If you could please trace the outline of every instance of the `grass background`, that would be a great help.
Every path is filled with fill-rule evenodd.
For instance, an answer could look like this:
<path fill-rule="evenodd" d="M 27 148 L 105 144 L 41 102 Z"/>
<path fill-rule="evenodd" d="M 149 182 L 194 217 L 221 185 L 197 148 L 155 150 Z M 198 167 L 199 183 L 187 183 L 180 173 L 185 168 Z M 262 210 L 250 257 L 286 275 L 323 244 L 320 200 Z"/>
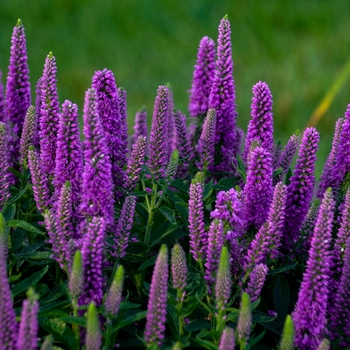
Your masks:
<path fill-rule="evenodd" d="M 142 105 L 146 105 L 151 116 L 157 86 L 168 82 L 172 84 L 176 107 L 187 113 L 188 95 L 199 41 L 206 34 L 216 40 L 219 21 L 227 13 L 231 21 L 233 57 L 235 65 L 234 75 L 239 118 L 238 125 L 246 130 L 250 114 L 251 92 L 253 84 L 260 80 L 268 82 L 274 98 L 275 136 L 285 144 L 290 134 L 297 129 L 303 130 L 312 113 L 341 72 L 350 57 L 349 25 L 350 21 L 350 2 L 345 0 L 295 0 L 291 1 L 265 0 L 238 1 L 234 0 L 144 0 L 0 0 L 0 68 L 6 77 L 9 55 L 11 32 L 18 18 L 22 19 L 26 29 L 30 71 L 33 94 L 37 79 L 41 76 L 45 57 L 50 50 L 56 56 L 58 68 L 58 88 L 60 102 L 70 99 L 82 108 L 84 93 L 91 83 L 91 78 L 95 71 L 106 67 L 114 71 L 118 86 L 123 86 L 128 94 L 129 129 L 131 134 L 134 114 Z M 350 91 L 348 81 L 341 89 L 317 127 L 321 134 L 321 140 L 317 173 L 321 172 L 323 163 L 330 149 L 335 120 L 343 115 L 350 98 Z"/>

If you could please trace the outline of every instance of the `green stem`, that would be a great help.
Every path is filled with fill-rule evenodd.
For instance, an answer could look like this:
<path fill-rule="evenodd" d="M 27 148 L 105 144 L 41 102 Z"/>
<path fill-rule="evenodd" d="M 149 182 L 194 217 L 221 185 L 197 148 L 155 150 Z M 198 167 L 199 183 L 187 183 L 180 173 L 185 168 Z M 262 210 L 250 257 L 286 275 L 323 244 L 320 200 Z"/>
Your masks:
<path fill-rule="evenodd" d="M 149 208 L 149 212 L 146 230 L 144 242 L 147 248 L 147 251 L 149 248 L 150 241 L 152 226 L 153 226 L 154 212 L 156 202 L 157 192 L 157 184 L 155 183 L 153 183 L 152 192 L 151 202 Z"/>
<path fill-rule="evenodd" d="M 177 295 L 178 303 L 177 308 L 178 314 L 179 320 L 178 318 L 179 326 L 179 332 L 180 336 L 183 336 L 184 334 L 184 326 L 183 307 L 183 292 L 180 290 L 182 289 L 177 289 Z M 179 340 L 181 341 L 180 338 Z"/>
<path fill-rule="evenodd" d="M 76 342 L 76 346 L 77 350 L 79 350 L 80 338 L 79 326 L 77 324 L 73 324 L 73 331 L 75 335 Z M 73 316 L 76 317 L 78 316 L 77 300 L 75 297 L 72 301 L 73 311 Z"/>

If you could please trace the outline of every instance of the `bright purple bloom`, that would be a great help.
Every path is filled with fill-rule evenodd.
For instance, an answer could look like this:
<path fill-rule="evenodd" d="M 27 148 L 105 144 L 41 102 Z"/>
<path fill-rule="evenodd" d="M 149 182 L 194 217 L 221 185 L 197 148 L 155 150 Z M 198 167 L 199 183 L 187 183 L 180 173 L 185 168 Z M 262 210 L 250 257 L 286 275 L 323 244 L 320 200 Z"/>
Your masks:
<path fill-rule="evenodd" d="M 151 173 L 155 180 L 158 180 L 164 177 L 169 157 L 168 152 L 168 124 L 169 116 L 168 118 L 169 110 L 169 90 L 164 86 L 160 86 L 157 91 L 157 96 L 155 102 L 150 136 L 149 151 L 149 159 L 148 163 Z"/>
<path fill-rule="evenodd" d="M 164 337 L 166 320 L 167 306 L 168 276 L 168 251 L 167 246 L 163 244 L 158 255 L 153 272 L 148 303 L 145 329 L 144 336 L 147 345 L 157 344 L 160 346 Z"/>
<path fill-rule="evenodd" d="M 314 174 L 316 158 L 316 153 L 318 149 L 319 135 L 315 128 L 307 128 L 304 133 L 301 146 L 299 152 L 299 156 L 296 162 L 294 172 L 290 179 L 290 183 L 287 188 L 286 217 L 284 231 L 284 244 L 290 248 L 299 237 L 299 233 L 308 210 L 312 197 L 314 188 L 315 178 Z"/>
<path fill-rule="evenodd" d="M 226 307 L 230 296 L 232 285 L 232 279 L 230 269 L 229 255 L 227 247 L 223 246 L 220 255 L 220 259 L 218 268 L 216 273 L 215 290 L 215 296 L 216 306 L 218 310 L 224 310 Z"/>
<path fill-rule="evenodd" d="M 25 33 L 24 27 L 20 19 L 19 19 L 13 30 L 11 42 L 10 62 L 7 80 L 6 89 L 7 112 L 8 114 L 7 119 L 10 129 L 10 143 L 11 163 L 12 165 L 19 160 L 19 139 L 21 135 L 24 121 L 27 110 L 31 102 L 31 98 L 28 63 Z"/>
<path fill-rule="evenodd" d="M 27 111 L 22 131 L 21 139 L 20 140 L 20 163 L 23 164 L 26 160 L 27 162 L 28 154 L 28 150 L 30 145 L 34 145 L 34 141 L 36 129 L 36 121 L 35 108 L 34 106 L 30 106 Z"/>
<path fill-rule="evenodd" d="M 77 250 L 74 256 L 72 268 L 69 278 L 69 290 L 72 297 L 77 299 L 82 294 L 84 285 L 84 277 L 83 266 L 82 255 L 80 250 Z"/>
<path fill-rule="evenodd" d="M 143 136 L 147 138 L 148 134 L 147 118 L 147 114 L 146 107 L 144 106 L 136 113 L 135 117 L 134 134 L 134 138 L 136 141 L 139 136 Z"/>
<path fill-rule="evenodd" d="M 74 221 L 77 220 L 78 213 L 78 208 L 80 204 L 81 192 L 81 187 L 83 168 L 82 147 L 81 147 L 79 127 L 78 116 L 78 107 L 67 99 L 62 105 L 62 111 L 59 117 L 59 122 L 57 138 L 57 144 L 55 176 L 53 182 L 55 189 L 56 201 L 60 195 L 62 186 L 64 185 L 66 181 L 70 181 L 71 191 L 72 212 Z"/>
<path fill-rule="evenodd" d="M 57 137 L 59 122 L 59 106 L 57 90 L 57 85 L 56 72 L 57 74 L 56 60 L 51 51 L 47 56 L 45 61 L 43 74 L 41 84 L 41 102 L 40 121 L 39 119 L 40 127 L 39 135 L 40 137 L 40 145 L 41 159 L 43 170 L 47 175 L 51 182 L 55 172 L 55 163 L 57 144 Z"/>
<path fill-rule="evenodd" d="M 175 133 L 176 132 L 175 128 L 174 113 L 174 102 L 172 89 L 170 84 L 168 82 L 166 85 L 167 89 L 168 87 L 169 95 L 169 102 L 168 106 L 169 110 L 168 117 L 168 141 L 169 139 L 168 146 L 168 153 L 169 159 L 171 154 L 176 148 Z"/>
<path fill-rule="evenodd" d="M 192 117 L 205 116 L 208 110 L 209 97 L 215 74 L 215 42 L 210 38 L 206 36 L 201 39 L 198 50 L 196 63 L 194 70 L 192 84 L 190 91 L 191 97 L 190 95 L 189 111 Z"/>
<path fill-rule="evenodd" d="M 201 135 L 198 144 L 199 161 L 197 165 L 201 170 L 205 172 L 209 169 L 212 169 L 214 165 L 215 155 L 215 140 L 217 120 L 216 113 L 215 109 L 209 109 L 208 113 L 205 119 Z"/>
<path fill-rule="evenodd" d="M 107 295 L 105 303 L 105 309 L 107 313 L 110 317 L 113 317 L 117 315 L 122 298 L 122 294 L 124 279 L 124 269 L 122 265 L 119 265 L 114 277 L 113 278 L 112 284 L 107 294 Z"/>
<path fill-rule="evenodd" d="M 325 334 L 327 321 L 326 316 L 328 292 L 330 263 L 330 247 L 332 236 L 332 226 L 334 210 L 334 203 L 332 191 L 329 188 L 325 193 L 320 207 L 312 241 L 306 268 L 300 288 L 297 303 L 294 311 L 292 315 L 295 325 L 296 333 L 295 343 L 300 350 L 308 350 L 316 349 Z"/>
<path fill-rule="evenodd" d="M 7 123 L 7 114 L 6 101 L 4 93 L 4 88 L 2 82 L 2 73 L 0 69 L 0 122 Z"/>
<path fill-rule="evenodd" d="M 38 210 L 42 213 L 48 208 L 50 207 L 50 200 L 48 183 L 47 178 L 41 163 L 38 152 L 34 148 L 33 146 L 30 146 L 28 152 L 28 164 L 31 175 L 31 181 L 32 179 L 34 197 Z"/>
<path fill-rule="evenodd" d="M 244 189 L 245 219 L 247 227 L 253 226 L 258 228 L 267 220 L 268 212 L 272 198 L 273 191 L 272 182 L 272 161 L 270 153 L 262 147 L 256 147 L 251 153 L 248 164 L 246 183 Z"/>
<path fill-rule="evenodd" d="M 321 198 L 328 187 L 334 187 L 334 184 L 332 182 L 332 171 L 335 165 L 336 165 L 338 153 L 343 151 L 339 147 L 340 137 L 344 121 L 344 118 L 339 118 L 336 123 L 332 144 L 332 147 L 330 153 L 324 166 L 323 172 L 322 172 L 321 176 L 318 190 L 317 195 L 318 198 Z"/>
<path fill-rule="evenodd" d="M 249 281 L 247 286 L 245 290 L 249 295 L 251 299 L 251 302 L 255 302 L 260 296 L 261 291 L 264 285 L 268 271 L 268 267 L 264 264 L 257 264 L 251 272 L 249 277 Z"/>
<path fill-rule="evenodd" d="M 220 342 L 218 350 L 234 350 L 235 348 L 235 338 L 234 329 L 229 327 L 226 327 L 223 332 L 220 339 Z"/>
<path fill-rule="evenodd" d="M 144 165 L 144 160 L 146 144 L 146 137 L 141 135 L 137 139 L 133 146 L 126 170 L 126 182 L 124 186 L 128 192 L 132 192 L 135 188 L 139 180 L 139 178 L 142 168 L 143 163 Z"/>
<path fill-rule="evenodd" d="M 223 226 L 222 221 L 214 219 L 211 224 L 208 235 L 208 241 L 206 253 L 205 274 L 204 278 L 208 287 L 209 294 L 213 293 L 212 292 L 212 287 L 216 280 L 217 275 L 217 271 L 219 264 L 220 256 L 224 241 L 224 237 Z"/>
<path fill-rule="evenodd" d="M 41 147 L 40 146 L 40 142 L 39 131 L 41 115 L 41 96 L 42 92 L 41 88 L 42 84 L 42 77 L 40 77 L 37 82 L 36 87 L 35 109 L 36 117 L 36 127 L 34 141 L 34 146 L 37 148 Z"/>
<path fill-rule="evenodd" d="M 36 350 L 38 345 L 38 318 L 39 304 L 37 300 L 38 299 L 38 295 L 34 293 L 34 289 L 29 289 L 28 293 L 28 298 L 23 301 L 21 316 L 17 340 L 17 350 L 21 350 L 25 349 L 32 350 Z"/>
<path fill-rule="evenodd" d="M 0 349 L 7 349 L 11 350 L 15 349 L 15 346 L 17 338 L 17 329 L 16 316 L 13 308 L 13 304 L 11 294 L 10 287 L 7 275 L 7 268 L 6 259 L 4 255 L 4 251 L 3 247 L 0 247 L 0 296 L 1 294 L 0 303 Z M 4 243 L 0 241 L 0 245 Z"/>
<path fill-rule="evenodd" d="M 113 239 L 114 244 L 112 246 L 110 250 L 111 255 L 116 258 L 120 258 L 125 256 L 127 247 L 128 245 L 130 232 L 132 227 L 135 210 L 136 202 L 136 196 L 128 196 L 125 200 L 121 212 L 115 231 Z"/>
<path fill-rule="evenodd" d="M 190 187 L 188 207 L 189 213 L 189 224 L 188 226 L 190 234 L 190 251 L 197 262 L 202 262 L 204 259 L 204 254 L 206 249 L 207 239 L 207 234 L 205 230 L 204 215 L 203 190 L 204 192 L 203 179 L 203 175 L 199 172 L 192 181 Z"/>
<path fill-rule="evenodd" d="M 235 155 L 233 153 L 236 135 L 235 131 L 237 115 L 235 101 L 235 89 L 233 77 L 233 66 L 231 44 L 231 36 L 230 23 L 227 16 L 220 21 L 219 30 L 216 66 L 215 75 L 209 98 L 209 107 L 216 110 L 217 123 L 215 137 L 215 171 L 223 171 L 231 173 L 233 170 L 232 162 Z"/>
<path fill-rule="evenodd" d="M 102 216 L 107 226 L 112 225 L 114 221 L 114 210 L 113 187 L 111 172 L 111 164 L 104 131 L 102 126 L 97 107 L 96 95 L 95 90 L 89 89 L 86 93 L 85 98 L 83 120 L 84 118 L 84 126 L 83 130 L 85 138 L 84 151 L 84 164 L 82 191 L 82 200 L 80 208 L 81 214 L 87 217 L 98 216 Z"/>
<path fill-rule="evenodd" d="M 250 150 L 251 142 L 256 139 L 260 141 L 261 147 L 268 151 L 272 154 L 273 146 L 273 130 L 272 95 L 268 86 L 265 82 L 260 81 L 252 87 L 253 95 L 251 107 L 251 119 L 249 122 L 248 129 L 246 137 L 245 146 L 245 160 Z"/>
<path fill-rule="evenodd" d="M 101 305 L 103 296 L 103 279 L 102 272 L 103 256 L 104 242 L 106 227 L 104 217 L 93 217 L 90 221 L 86 223 L 86 231 L 84 234 L 82 251 L 84 275 L 84 285 L 83 294 L 79 299 L 79 305 L 87 305 L 93 301 L 98 307 Z"/>
<path fill-rule="evenodd" d="M 193 157 L 193 151 L 187 129 L 186 122 L 186 116 L 178 110 L 174 110 L 175 133 L 174 137 L 175 143 L 175 149 L 179 151 L 180 164 L 177 171 L 177 176 L 184 179 L 188 174 L 189 168 L 189 164 Z"/>
<path fill-rule="evenodd" d="M 0 211 L 10 195 L 9 190 L 10 183 L 9 178 L 9 173 L 8 169 L 9 165 L 8 162 L 7 139 L 6 127 L 4 123 L 0 122 Z"/>
<path fill-rule="evenodd" d="M 87 320 L 86 333 L 85 340 L 86 350 L 100 350 L 102 345 L 102 336 L 101 332 L 99 319 L 95 303 L 91 302 L 88 307 L 87 316 Z"/>
<path fill-rule="evenodd" d="M 186 285 L 188 270 L 186 260 L 186 256 L 184 251 L 179 243 L 176 243 L 173 248 L 171 254 L 171 262 L 172 282 L 173 288 L 178 289 L 183 297 L 185 293 L 185 289 Z"/>

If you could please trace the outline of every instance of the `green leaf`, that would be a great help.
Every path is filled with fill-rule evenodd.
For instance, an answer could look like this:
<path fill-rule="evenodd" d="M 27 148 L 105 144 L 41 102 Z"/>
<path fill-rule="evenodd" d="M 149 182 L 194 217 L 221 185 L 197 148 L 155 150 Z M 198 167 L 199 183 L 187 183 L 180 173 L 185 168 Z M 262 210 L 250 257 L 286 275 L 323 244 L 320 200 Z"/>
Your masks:
<path fill-rule="evenodd" d="M 23 243 L 24 235 L 25 234 L 24 230 L 20 229 L 16 229 L 15 232 L 14 232 L 10 234 L 12 245 L 12 249 L 15 250 L 16 250 L 21 247 L 22 243 Z"/>
<path fill-rule="evenodd" d="M 249 340 L 249 347 L 252 348 L 253 348 L 253 346 L 257 344 L 264 336 L 266 332 L 266 329 L 264 329 L 263 332 L 261 332 L 258 336 L 254 337 L 250 337 Z"/>
<path fill-rule="evenodd" d="M 185 327 L 186 331 L 192 332 L 204 329 L 211 329 L 212 327 L 212 326 L 211 322 L 204 319 L 198 319 L 190 323 L 188 323 Z"/>
<path fill-rule="evenodd" d="M 163 240 L 174 232 L 179 228 L 179 225 L 170 225 L 167 230 L 163 234 L 152 241 L 150 248 L 151 248 L 160 243 L 164 243 Z"/>
<path fill-rule="evenodd" d="M 23 179 L 23 177 L 21 173 L 22 172 L 20 172 L 12 167 L 8 167 L 8 171 L 9 171 L 17 177 L 17 178 L 22 179 Z"/>
<path fill-rule="evenodd" d="M 2 210 L 6 210 L 15 203 L 25 194 L 28 189 L 28 182 L 25 187 L 16 195 L 10 198 L 10 200 L 5 204 L 5 208 Z"/>
<path fill-rule="evenodd" d="M 274 270 L 269 270 L 268 276 L 269 275 L 273 275 L 278 274 L 282 272 L 289 271 L 287 270 L 292 270 L 297 266 L 298 262 L 296 262 L 293 264 L 287 265 L 280 268 L 272 269 Z"/>
<path fill-rule="evenodd" d="M 46 252 L 39 251 L 41 252 L 29 252 L 14 254 L 15 257 L 19 259 L 24 258 L 29 258 L 35 260 L 51 259 L 50 258 L 52 254 L 51 252 L 44 251 Z M 52 258 L 51 260 L 53 260 Z"/>
<path fill-rule="evenodd" d="M 203 197 L 203 201 L 205 201 L 211 196 L 212 192 L 213 184 L 213 180 L 209 180 L 211 181 L 204 186 Z"/>
<path fill-rule="evenodd" d="M 275 319 L 274 321 L 270 322 L 256 322 L 261 325 L 267 329 L 277 334 L 277 335 L 281 335 L 282 331 L 281 327 L 279 325 Z"/>
<path fill-rule="evenodd" d="M 173 187 L 180 190 L 185 193 L 189 193 L 189 185 L 182 182 L 183 181 L 177 180 L 173 180 L 171 184 L 171 187 Z"/>
<path fill-rule="evenodd" d="M 67 323 L 72 324 L 76 324 L 83 327 L 86 327 L 86 322 L 85 318 L 81 317 L 60 317 L 59 319 L 64 322 Z"/>
<path fill-rule="evenodd" d="M 55 301 L 45 305 L 44 306 L 40 308 L 39 313 L 40 316 L 65 316 L 69 316 L 69 314 L 61 309 L 68 307 L 71 303 L 67 300 L 58 300 L 60 301 Z M 56 314 L 56 313 L 58 309 L 59 313 Z"/>
<path fill-rule="evenodd" d="M 119 312 L 128 310 L 132 309 L 136 309 L 140 307 L 142 305 L 140 304 L 130 302 L 126 302 L 124 301 L 122 302 L 121 303 L 119 308 Z"/>
<path fill-rule="evenodd" d="M 167 189 L 167 193 L 169 196 L 174 205 L 180 214 L 181 217 L 184 223 L 186 228 L 187 228 L 188 224 L 188 204 L 184 202 L 181 198 L 172 192 L 168 190 Z"/>
<path fill-rule="evenodd" d="M 255 323 L 265 323 L 274 321 L 276 318 L 277 317 L 271 316 L 270 316 L 262 312 L 258 311 L 254 311 L 252 317 L 252 322 Z"/>
<path fill-rule="evenodd" d="M 193 340 L 197 343 L 203 348 L 210 350 L 217 350 L 218 348 L 217 346 L 207 340 L 201 339 L 197 337 Z"/>
<path fill-rule="evenodd" d="M 138 271 L 141 271 L 145 269 L 150 266 L 154 265 L 157 258 L 157 256 L 153 256 L 147 260 L 141 264 L 141 265 L 138 269 Z"/>
<path fill-rule="evenodd" d="M 133 195 L 137 197 L 144 197 L 149 194 L 148 192 L 144 191 L 135 191 L 137 192 L 133 192 Z"/>
<path fill-rule="evenodd" d="M 13 219 L 15 215 L 16 211 L 16 205 L 12 204 L 11 206 L 4 207 L 2 213 L 6 221 L 9 221 Z"/>
<path fill-rule="evenodd" d="M 45 235 L 45 232 L 41 231 L 35 227 L 25 221 L 21 220 L 11 220 L 7 222 L 7 226 L 11 227 L 20 228 L 21 228 L 29 232 L 35 233 L 41 235 Z"/>
<path fill-rule="evenodd" d="M 114 327 L 112 331 L 114 332 L 128 325 L 138 321 L 146 317 L 147 313 L 147 311 L 137 312 L 136 314 L 126 318 L 121 321 L 119 321 L 117 325 Z"/>
<path fill-rule="evenodd" d="M 280 325 L 283 325 L 287 314 L 290 300 L 290 290 L 288 280 L 285 276 L 281 275 L 277 275 L 275 280 L 273 292 L 274 309 L 277 313 L 277 319 Z"/>
<path fill-rule="evenodd" d="M 49 268 L 47 265 L 45 268 L 33 274 L 18 284 L 13 287 L 12 290 L 13 297 L 15 297 L 21 293 L 26 291 L 32 286 L 38 282 L 39 282 L 42 277 L 46 274 Z"/>
<path fill-rule="evenodd" d="M 44 299 L 40 300 L 40 304 L 41 306 L 51 302 L 57 299 L 63 295 L 64 293 L 65 295 L 65 291 L 62 285 L 57 285 L 57 286 L 53 288 L 49 294 Z"/>
<path fill-rule="evenodd" d="M 169 222 L 174 225 L 176 224 L 175 213 L 173 210 L 165 206 L 161 206 L 163 207 L 159 207 L 158 209 Z"/>

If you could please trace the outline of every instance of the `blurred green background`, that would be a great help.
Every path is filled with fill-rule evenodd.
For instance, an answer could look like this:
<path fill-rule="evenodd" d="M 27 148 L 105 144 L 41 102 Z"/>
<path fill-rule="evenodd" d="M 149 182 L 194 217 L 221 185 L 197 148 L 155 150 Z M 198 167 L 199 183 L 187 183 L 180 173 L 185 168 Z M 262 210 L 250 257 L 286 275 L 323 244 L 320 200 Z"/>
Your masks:
<path fill-rule="evenodd" d="M 205 34 L 217 40 L 217 29 L 220 19 L 227 13 L 231 21 L 236 97 L 239 118 L 238 123 L 245 131 L 250 117 L 251 88 L 259 80 L 268 82 L 274 98 L 275 136 L 285 144 L 289 135 L 297 129 L 303 130 L 312 113 L 340 74 L 350 57 L 350 2 L 346 0 L 242 1 L 224 0 L 220 1 L 208 0 L 144 0 L 0 0 L 0 68 L 6 77 L 9 55 L 11 32 L 18 18 L 22 18 L 26 31 L 31 81 L 33 93 L 36 81 L 41 75 L 45 56 L 51 50 L 56 57 L 58 68 L 58 86 L 60 102 L 70 99 L 82 108 L 84 93 L 91 83 L 91 78 L 95 71 L 106 67 L 113 70 L 118 84 L 127 90 L 128 96 L 129 130 L 131 134 L 134 114 L 142 105 L 146 105 L 151 116 L 157 86 L 168 82 L 172 84 L 176 106 L 187 113 L 188 95 L 199 41 Z M 317 126 L 322 135 L 317 170 L 318 175 L 329 151 L 335 120 L 343 115 L 350 98 L 349 82 L 347 81 L 336 96 L 327 112 Z"/>

